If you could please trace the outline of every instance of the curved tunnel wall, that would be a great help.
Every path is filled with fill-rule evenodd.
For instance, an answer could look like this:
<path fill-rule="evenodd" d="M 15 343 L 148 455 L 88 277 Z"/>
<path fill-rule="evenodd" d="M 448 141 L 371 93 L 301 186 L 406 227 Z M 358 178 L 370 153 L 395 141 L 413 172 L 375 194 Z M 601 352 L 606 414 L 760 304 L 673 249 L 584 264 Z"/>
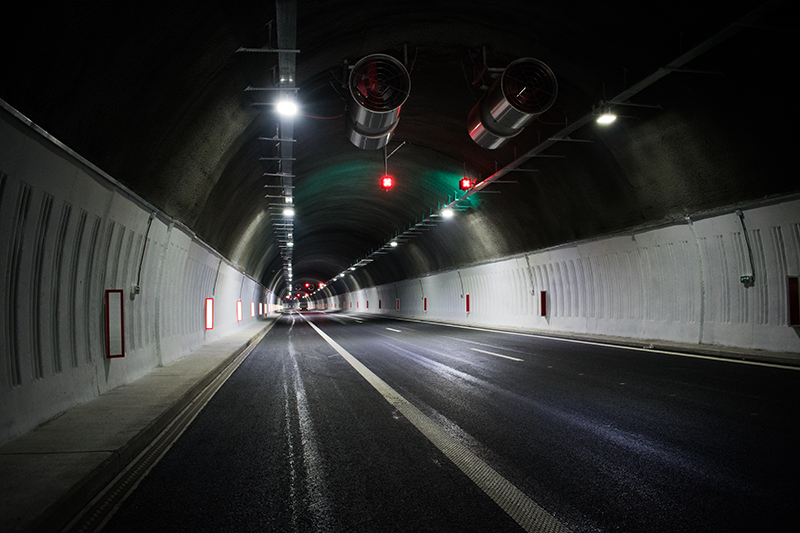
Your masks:
<path fill-rule="evenodd" d="M 275 295 L 238 270 L 182 226 L 152 208 L 40 132 L 0 109 L 0 275 L 2 290 L 0 365 L 0 442 L 4 442 L 68 408 L 138 378 L 154 368 L 185 356 L 204 344 L 234 332 L 259 318 L 250 316 L 250 301 L 275 306 Z M 125 358 L 105 358 L 104 294 L 107 289 L 123 289 Z M 205 330 L 204 302 L 207 297 L 215 298 L 214 329 Z M 243 321 L 238 321 L 236 304 L 243 301 Z M 131 288 L 138 283 L 142 292 L 131 299 Z"/>
<path fill-rule="evenodd" d="M 750 259 L 740 217 L 732 210 L 728 213 L 650 230 L 624 234 L 374 287 L 315 301 L 316 308 L 335 308 L 410 318 L 438 320 L 462 324 L 510 327 L 549 332 L 592 334 L 800 353 L 800 330 L 788 326 L 788 276 L 800 276 L 800 199 L 743 210 L 743 218 L 752 249 L 754 284 L 746 287 L 739 278 L 750 272 Z M 545 313 L 542 317 L 542 291 L 545 295 Z"/>

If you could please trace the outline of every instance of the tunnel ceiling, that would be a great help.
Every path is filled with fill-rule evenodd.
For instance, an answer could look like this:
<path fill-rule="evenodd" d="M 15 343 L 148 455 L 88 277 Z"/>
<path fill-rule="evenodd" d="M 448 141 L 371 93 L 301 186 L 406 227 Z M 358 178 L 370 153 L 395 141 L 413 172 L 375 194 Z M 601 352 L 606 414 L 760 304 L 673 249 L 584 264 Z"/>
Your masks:
<path fill-rule="evenodd" d="M 788 67 L 795 10 L 791 3 L 731 2 L 713 9 L 694 3 L 492 1 L 484 3 L 442 1 L 363 3 L 335 1 L 299 1 L 296 19 L 296 83 L 301 114 L 293 119 L 292 179 L 295 209 L 292 260 L 295 282 L 327 282 L 454 197 L 461 175 L 482 180 L 590 112 L 594 108 L 758 8 L 764 11 L 731 37 L 633 97 L 630 102 L 645 106 L 617 106 L 618 120 L 606 128 L 590 122 L 557 144 L 523 166 L 533 172 L 514 172 L 469 199 L 453 219 L 432 226 L 338 283 L 338 292 L 374 283 L 381 283 L 680 218 L 687 214 L 799 192 L 800 182 L 788 162 L 790 152 Z M 286 287 L 279 240 L 273 222 L 281 217 L 270 206 L 283 189 L 263 187 L 281 183 L 279 162 L 260 159 L 280 156 L 274 141 L 259 140 L 281 134 L 271 102 L 276 92 L 244 90 L 248 87 L 273 87 L 277 54 L 236 52 L 240 47 L 268 49 L 290 34 L 273 2 L 166 2 L 151 11 L 130 3 L 93 2 L 61 3 L 43 10 L 28 4 L 3 21 L 1 98 L 90 161 L 187 226 L 249 274 L 279 293 Z M 467 133 L 467 116 L 492 83 L 496 70 L 522 57 L 538 58 L 551 68 L 559 81 L 556 103 L 502 148 L 491 150 L 477 146 Z M 348 65 L 377 52 L 406 63 L 412 86 L 387 149 L 389 170 L 397 185 L 387 193 L 378 186 L 384 171 L 384 150 L 360 150 L 349 141 L 346 129 Z"/>

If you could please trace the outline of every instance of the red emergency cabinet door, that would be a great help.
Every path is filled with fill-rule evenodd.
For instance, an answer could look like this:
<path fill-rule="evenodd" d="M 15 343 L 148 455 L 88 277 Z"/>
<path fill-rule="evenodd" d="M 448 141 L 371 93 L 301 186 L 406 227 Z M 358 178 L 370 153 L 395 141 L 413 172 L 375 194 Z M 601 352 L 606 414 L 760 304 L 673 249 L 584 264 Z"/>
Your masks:
<path fill-rule="evenodd" d="M 788 303 L 789 307 L 788 311 L 789 317 L 789 326 L 800 326 L 800 287 L 799 278 L 795 276 L 788 277 Z"/>

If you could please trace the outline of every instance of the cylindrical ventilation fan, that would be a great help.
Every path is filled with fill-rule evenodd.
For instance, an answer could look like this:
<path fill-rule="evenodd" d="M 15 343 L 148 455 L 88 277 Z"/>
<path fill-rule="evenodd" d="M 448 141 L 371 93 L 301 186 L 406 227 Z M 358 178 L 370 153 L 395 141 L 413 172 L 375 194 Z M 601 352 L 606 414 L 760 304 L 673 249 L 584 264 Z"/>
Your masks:
<path fill-rule="evenodd" d="M 349 90 L 352 100 L 347 122 L 349 137 L 354 146 L 364 149 L 379 149 L 386 145 L 391 137 L 399 119 L 400 106 L 407 100 L 410 90 L 410 77 L 403 64 L 389 55 L 375 54 L 362 58 L 352 69 L 349 79 Z"/>
<path fill-rule="evenodd" d="M 539 115 L 551 107 L 557 96 L 557 81 L 551 69 L 541 61 L 530 58 L 522 58 L 511 63 L 496 80 L 484 98 L 471 111 L 468 118 L 468 130 L 471 137 L 481 148 L 496 149 L 518 134 Z"/>

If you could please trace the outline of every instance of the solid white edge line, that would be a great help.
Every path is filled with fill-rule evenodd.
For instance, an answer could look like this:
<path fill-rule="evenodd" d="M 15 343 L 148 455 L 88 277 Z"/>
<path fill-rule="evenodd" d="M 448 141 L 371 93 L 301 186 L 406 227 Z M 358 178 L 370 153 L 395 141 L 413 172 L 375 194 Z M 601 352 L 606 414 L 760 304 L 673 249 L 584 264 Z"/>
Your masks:
<path fill-rule="evenodd" d="M 515 361 L 523 362 L 523 359 L 495 353 L 479 349 L 474 348 L 470 348 L 471 350 L 498 357 L 509 359 Z"/>
<path fill-rule="evenodd" d="M 565 338 L 527 333 L 507 331 L 445 323 L 425 321 L 400 317 L 386 317 L 392 319 L 448 327 L 496 333 L 526 337 L 545 339 L 557 341 L 615 348 L 627 350 L 638 351 L 710 360 L 721 362 L 733 363 L 800 371 L 800 366 L 785 365 L 777 363 L 768 363 L 756 361 L 743 360 L 721 357 L 670 351 L 658 349 L 614 344 L 583 340 Z"/>
<path fill-rule="evenodd" d="M 569 533 L 570 530 L 516 487 L 420 411 L 308 319 L 303 317 L 312 328 L 390 403 L 482 490 L 525 530 L 531 533 Z"/>

